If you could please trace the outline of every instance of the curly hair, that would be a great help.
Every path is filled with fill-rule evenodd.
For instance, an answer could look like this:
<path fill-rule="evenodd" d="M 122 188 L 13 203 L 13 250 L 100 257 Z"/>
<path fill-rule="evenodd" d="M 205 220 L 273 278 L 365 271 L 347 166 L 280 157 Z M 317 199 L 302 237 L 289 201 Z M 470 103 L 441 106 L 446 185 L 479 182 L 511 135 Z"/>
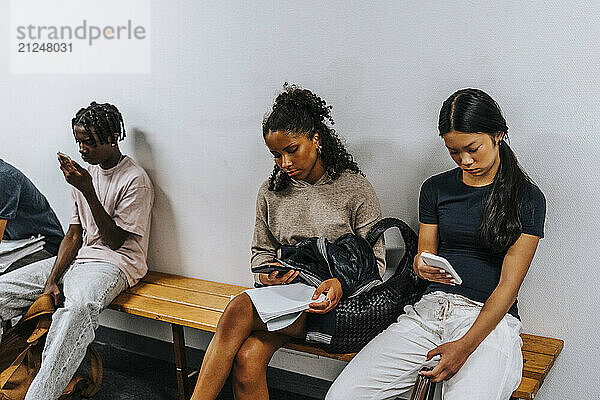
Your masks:
<path fill-rule="evenodd" d="M 274 102 L 271 112 L 265 116 L 262 124 L 263 138 L 270 132 L 283 131 L 289 133 L 306 135 L 310 140 L 317 132 L 321 140 L 321 146 L 320 157 L 327 173 L 332 179 L 336 179 L 346 170 L 364 175 L 359 168 L 352 155 L 348 153 L 336 132 L 330 125 L 335 125 L 330 113 L 333 106 L 327 105 L 324 100 L 307 89 L 302 88 L 294 84 L 290 85 L 286 82 L 283 86 L 283 92 L 278 95 Z M 276 165 L 269 179 L 269 191 L 279 191 L 288 187 L 291 178 Z"/>
<path fill-rule="evenodd" d="M 91 129 L 93 127 L 98 136 L 101 144 L 108 143 L 108 138 L 113 136 L 116 132 L 119 134 L 118 141 L 124 140 L 126 133 L 122 116 L 116 106 L 108 103 L 104 103 L 100 104 L 93 101 L 87 108 L 83 108 L 78 111 L 71 122 L 73 129 L 75 125 L 83 126 L 90 139 L 95 143 Z"/>

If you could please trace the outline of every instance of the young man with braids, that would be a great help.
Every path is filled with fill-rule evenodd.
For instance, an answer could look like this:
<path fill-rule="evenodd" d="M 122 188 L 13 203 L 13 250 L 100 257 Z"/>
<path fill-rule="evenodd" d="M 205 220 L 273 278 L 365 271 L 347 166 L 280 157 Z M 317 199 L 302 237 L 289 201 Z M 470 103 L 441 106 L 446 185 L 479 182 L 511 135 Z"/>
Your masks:
<path fill-rule="evenodd" d="M 83 160 L 91 165 L 87 170 L 69 158 L 59 154 L 60 167 L 68 183 L 72 186 L 73 210 L 68 231 L 61 243 L 56 257 L 35 263 L 0 277 L 0 323 L 21 314 L 42 293 L 51 294 L 59 307 L 54 315 L 43 354 L 41 367 L 26 396 L 26 400 L 57 400 L 83 359 L 88 345 L 94 338 L 100 312 L 121 292 L 138 281 L 147 271 L 146 260 L 150 222 L 150 213 L 153 202 L 153 189 L 147 174 L 130 158 L 121 154 L 118 144 L 126 135 L 121 115 L 114 105 L 93 103 L 88 107 L 80 110 L 72 121 L 73 134 Z"/>
<path fill-rule="evenodd" d="M 33 236 L 44 235 L 44 248 L 13 263 L 4 273 L 8 272 L 37 261 L 57 255 L 59 245 L 64 236 L 63 230 L 47 199 L 36 187 L 19 169 L 0 159 L 0 243 L 3 239 L 10 240 L 26 239 Z"/>

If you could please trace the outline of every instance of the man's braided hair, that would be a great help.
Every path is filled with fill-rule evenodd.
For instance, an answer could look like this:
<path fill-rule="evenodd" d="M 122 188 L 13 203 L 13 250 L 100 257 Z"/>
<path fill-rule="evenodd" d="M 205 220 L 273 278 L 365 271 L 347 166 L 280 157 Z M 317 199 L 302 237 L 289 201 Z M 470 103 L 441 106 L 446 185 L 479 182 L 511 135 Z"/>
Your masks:
<path fill-rule="evenodd" d="M 86 108 L 80 109 L 72 120 L 72 129 L 76 125 L 83 126 L 90 139 L 95 144 L 91 128 L 93 128 L 97 134 L 101 144 L 105 144 L 109 142 L 109 137 L 112 138 L 115 133 L 119 133 L 118 141 L 124 140 L 126 133 L 122 116 L 118 109 L 114 105 L 107 103 L 100 104 L 93 102 Z"/>
<path fill-rule="evenodd" d="M 275 100 L 271 112 L 264 118 L 262 126 L 264 139 L 269 132 L 282 131 L 288 133 L 306 135 L 310 140 L 318 132 L 321 144 L 320 158 L 328 174 L 332 179 L 336 179 L 346 170 L 356 173 L 362 173 L 357 164 L 353 159 L 352 155 L 348 153 L 336 132 L 329 124 L 335 125 L 330 113 L 333 106 L 327 105 L 324 100 L 307 89 L 303 89 L 297 85 L 285 83 L 283 87 L 283 91 Z M 269 180 L 269 191 L 279 191 L 288 187 L 291 178 L 276 165 Z"/>

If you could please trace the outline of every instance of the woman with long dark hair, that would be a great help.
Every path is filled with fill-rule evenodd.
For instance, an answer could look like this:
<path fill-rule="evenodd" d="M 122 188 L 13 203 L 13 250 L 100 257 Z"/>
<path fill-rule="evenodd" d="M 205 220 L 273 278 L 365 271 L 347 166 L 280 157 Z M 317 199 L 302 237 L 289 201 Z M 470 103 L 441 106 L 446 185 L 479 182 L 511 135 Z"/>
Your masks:
<path fill-rule="evenodd" d="M 518 291 L 532 260 L 543 231 L 545 215 L 545 197 L 521 168 L 507 142 L 508 128 L 498 105 L 490 96 L 478 89 L 464 89 L 456 92 L 443 103 L 439 118 L 439 133 L 458 168 L 431 177 L 422 184 L 419 203 L 420 226 L 418 251 L 413 266 L 418 276 L 430 282 L 423 298 L 413 306 L 409 306 L 396 322 L 373 340 L 353 359 L 331 387 L 326 399 L 393 399 L 409 391 L 422 367 L 431 366 L 434 370 L 422 374 L 432 378 L 432 382 L 443 382 L 443 399 L 472 400 L 508 399 L 521 380 L 522 362 L 520 331 L 521 327 L 516 300 Z M 445 257 L 463 281 L 460 285 L 444 270 L 427 264 L 421 255 L 425 252 Z"/>
<path fill-rule="evenodd" d="M 282 245 L 295 245 L 307 238 L 322 237 L 332 241 L 349 232 L 364 237 L 381 217 L 379 202 L 373 189 L 343 145 L 332 126 L 331 106 L 309 90 L 286 84 L 282 93 L 276 98 L 271 113 L 263 120 L 263 139 L 274 158 L 275 166 L 270 178 L 265 181 L 258 191 L 251 263 L 252 267 L 276 264 L 274 260 L 277 248 Z M 250 290 L 234 298 L 228 305 L 219 321 L 216 332 L 206 352 L 192 399 L 215 399 L 231 372 L 235 399 L 268 399 L 266 369 L 272 355 L 292 337 L 305 338 L 309 328 L 336 306 L 342 298 L 343 292 L 339 279 L 333 278 L 324 281 L 317 289 L 305 287 L 313 301 L 306 312 L 298 312 L 283 322 L 264 321 L 259 314 L 261 304 L 256 296 L 257 290 L 265 294 L 264 288 Z M 300 272 L 291 270 L 286 273 L 254 274 L 257 285 L 266 287 L 267 296 L 279 288 L 275 285 L 290 285 L 285 290 L 297 289 L 303 283 L 292 283 Z M 383 240 L 379 240 L 374 249 L 381 276 L 385 269 Z"/>

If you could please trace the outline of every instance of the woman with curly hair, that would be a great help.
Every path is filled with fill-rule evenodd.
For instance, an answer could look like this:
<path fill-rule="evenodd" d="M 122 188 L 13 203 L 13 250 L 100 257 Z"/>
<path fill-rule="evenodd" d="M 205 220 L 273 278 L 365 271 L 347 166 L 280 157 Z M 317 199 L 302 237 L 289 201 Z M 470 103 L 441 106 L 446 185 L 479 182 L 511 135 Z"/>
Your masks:
<path fill-rule="evenodd" d="M 331 106 L 309 90 L 286 84 L 282 93 L 276 98 L 271 113 L 263 120 L 263 136 L 266 145 L 274 157 L 275 165 L 272 175 L 263 183 L 258 192 L 251 262 L 252 267 L 273 264 L 277 248 L 282 245 L 294 245 L 310 237 L 324 237 L 331 241 L 346 233 L 353 233 L 365 237 L 369 230 L 381 217 L 379 202 L 373 189 L 341 142 L 335 131 L 328 124 L 334 125 L 330 114 Z M 343 293 L 339 280 L 335 278 L 324 281 L 316 290 L 309 288 L 313 301 L 307 311 L 295 313 L 283 323 L 264 322 L 259 314 L 261 304 L 254 292 L 279 290 L 274 285 L 305 285 L 292 282 L 300 272 L 292 270 L 286 273 L 255 274 L 255 283 L 263 288 L 249 290 L 234 298 L 228 305 L 219 321 L 216 332 L 206 352 L 192 399 L 215 399 L 231 371 L 235 399 L 269 399 L 266 378 L 267 365 L 275 351 L 286 343 L 291 337 L 304 338 L 312 325 L 318 325 L 341 300 Z M 381 276 L 385 270 L 384 245 L 381 239 L 374 248 Z"/>

